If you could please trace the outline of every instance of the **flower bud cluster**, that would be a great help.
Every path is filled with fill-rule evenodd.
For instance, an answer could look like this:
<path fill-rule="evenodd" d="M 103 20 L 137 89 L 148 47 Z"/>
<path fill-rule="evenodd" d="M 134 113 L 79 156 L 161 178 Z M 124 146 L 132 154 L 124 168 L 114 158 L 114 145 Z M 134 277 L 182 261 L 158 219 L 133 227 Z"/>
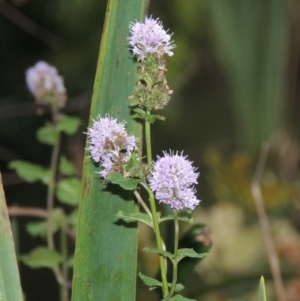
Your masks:
<path fill-rule="evenodd" d="M 29 90 L 35 98 L 38 105 L 49 105 L 54 108 L 63 108 L 65 105 L 67 97 L 66 94 L 66 89 L 64 85 L 63 78 L 59 75 L 57 70 L 55 67 L 51 66 L 45 62 L 40 61 L 26 71 L 26 82 Z"/>
<path fill-rule="evenodd" d="M 187 160 L 186 157 L 181 154 L 168 153 L 164 152 L 164 157 L 158 157 L 158 160 L 154 164 L 153 170 L 149 177 L 149 186 L 155 193 L 156 199 L 176 210 L 193 209 L 201 202 L 196 198 L 193 184 L 197 184 L 197 180 L 199 173 L 195 172 L 195 168 L 192 165 L 191 161 Z"/>
<path fill-rule="evenodd" d="M 89 144 L 88 148 L 91 154 L 93 161 L 101 164 L 102 170 L 98 173 L 105 179 L 109 173 L 123 173 L 130 160 L 131 154 L 137 150 L 136 144 L 137 140 L 133 135 L 128 135 L 125 129 L 125 122 L 118 123 L 116 119 L 111 118 L 108 114 L 103 118 L 98 116 L 97 120 L 95 120 L 92 127 L 88 129 L 87 136 L 88 134 Z"/>
<path fill-rule="evenodd" d="M 172 92 L 168 87 L 166 78 L 164 74 L 166 70 L 166 62 L 164 58 L 164 53 L 170 56 L 174 55 L 171 51 L 175 46 L 171 40 L 171 35 L 169 34 L 163 29 L 161 21 L 150 18 L 147 18 L 143 24 L 138 22 L 130 24 L 130 34 L 129 41 L 133 54 L 137 56 L 138 66 L 138 72 L 139 80 L 134 91 L 134 95 L 130 96 L 131 106 L 138 106 L 149 111 L 163 109 L 170 99 Z"/>

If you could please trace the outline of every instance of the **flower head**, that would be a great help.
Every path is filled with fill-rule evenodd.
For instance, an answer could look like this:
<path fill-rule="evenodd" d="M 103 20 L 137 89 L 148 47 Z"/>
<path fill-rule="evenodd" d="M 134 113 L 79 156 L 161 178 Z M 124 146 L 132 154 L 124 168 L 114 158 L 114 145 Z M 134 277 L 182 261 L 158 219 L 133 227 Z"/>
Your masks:
<path fill-rule="evenodd" d="M 98 173 L 105 179 L 109 172 L 122 173 L 123 167 L 127 165 L 130 159 L 131 153 L 137 150 L 136 144 L 137 140 L 133 135 L 129 136 L 125 129 L 125 122 L 118 123 L 116 119 L 111 118 L 108 114 L 103 118 L 99 116 L 96 121 L 95 119 L 93 126 L 89 128 L 87 133 L 89 141 L 89 149 L 92 158 L 96 163 L 100 163 L 102 167 L 102 171 Z"/>
<path fill-rule="evenodd" d="M 59 75 L 57 70 L 55 67 L 51 66 L 45 62 L 40 61 L 26 71 L 26 82 L 29 90 L 33 95 L 36 99 L 39 104 L 48 104 L 53 105 L 57 107 L 62 107 L 65 105 L 66 97 L 66 90 L 64 85 L 63 78 Z"/>
<path fill-rule="evenodd" d="M 143 60 L 147 54 L 151 54 L 156 53 L 162 55 L 165 53 L 172 57 L 173 53 L 172 50 L 175 46 L 171 40 L 171 35 L 166 32 L 163 28 L 162 23 L 159 19 L 153 19 L 151 17 L 146 19 L 144 23 L 134 22 L 136 23 L 131 22 L 129 27 L 131 36 L 128 39 L 134 55 L 138 55 L 139 59 Z"/>
<path fill-rule="evenodd" d="M 197 184 L 197 180 L 199 173 L 195 172 L 195 168 L 192 166 L 192 162 L 186 159 L 187 157 L 177 153 L 177 154 L 164 152 L 164 157 L 158 157 L 158 160 L 154 164 L 153 170 L 149 178 L 149 183 L 150 187 L 155 193 L 155 197 L 161 202 L 176 210 L 189 209 L 194 209 L 200 202 L 195 195 L 195 190 L 192 184 Z"/>

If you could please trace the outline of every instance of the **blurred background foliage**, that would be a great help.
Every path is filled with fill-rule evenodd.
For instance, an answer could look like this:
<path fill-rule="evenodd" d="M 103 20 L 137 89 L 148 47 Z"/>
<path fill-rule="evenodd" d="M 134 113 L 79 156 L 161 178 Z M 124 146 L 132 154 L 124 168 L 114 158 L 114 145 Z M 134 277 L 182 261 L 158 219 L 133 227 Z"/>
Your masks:
<path fill-rule="evenodd" d="M 171 102 L 162 113 L 167 117 L 166 122 L 156 121 L 153 131 L 154 154 L 161 154 L 162 149 L 184 150 L 199 168 L 201 174 L 198 187 L 198 196 L 202 201 L 194 216 L 196 222 L 207 224 L 211 228 L 205 238 L 212 242 L 210 256 L 199 263 L 186 279 L 186 294 L 198 300 L 258 300 L 257 285 L 261 274 L 265 275 L 269 300 L 274 300 L 273 290 L 269 267 L 250 189 L 253 174 L 262 142 L 271 138 L 272 148 L 262 180 L 262 189 L 275 240 L 275 244 L 281 260 L 282 269 L 289 301 L 300 300 L 300 272 L 299 171 L 299 82 L 300 2 L 296 0 L 195 0 L 183 1 L 154 0 L 150 3 L 149 14 L 160 18 L 173 35 L 177 47 L 168 62 L 168 78 L 170 87 L 174 92 Z M 50 115 L 37 116 L 32 98 L 25 85 L 24 75 L 27 68 L 42 59 L 55 66 L 64 77 L 69 97 L 65 112 L 83 119 L 83 126 L 77 134 L 71 137 L 64 137 L 62 150 L 76 166 L 78 175 L 81 174 L 86 129 L 100 40 L 107 1 L 57 0 L 0 0 L 0 166 L 3 177 L 8 205 L 45 207 L 45 187 L 39 184 L 26 184 L 7 168 L 9 162 L 15 159 L 28 160 L 47 167 L 51 149 L 37 142 L 34 131 L 48 120 Z M 20 264 L 22 286 L 28 301 L 57 299 L 58 291 L 53 275 L 46 269 L 32 270 Z M 20 217 L 13 221 L 17 238 L 17 252 L 22 255 L 43 242 L 38 238 L 31 238 L 25 229 L 25 224 L 33 219 L 29 217 Z M 139 269 L 154 277 L 158 266 L 157 257 L 139 251 Z M 140 225 L 140 251 L 146 244 L 149 248 L 153 242 L 152 232 Z M 139 283 L 137 300 L 158 300 L 156 292 L 150 292 Z M 170 228 L 165 228 L 165 237 L 172 236 Z"/>

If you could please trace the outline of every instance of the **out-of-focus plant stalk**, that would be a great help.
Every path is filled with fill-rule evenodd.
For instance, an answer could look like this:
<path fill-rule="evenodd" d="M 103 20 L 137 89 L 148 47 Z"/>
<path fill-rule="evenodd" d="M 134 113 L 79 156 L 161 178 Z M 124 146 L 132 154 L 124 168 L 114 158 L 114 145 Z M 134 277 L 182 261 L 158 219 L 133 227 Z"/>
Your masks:
<path fill-rule="evenodd" d="M 281 274 L 279 261 L 276 252 L 273 240 L 267 215 L 265 209 L 262 195 L 260 185 L 260 181 L 262 176 L 270 145 L 269 146 L 269 142 L 265 142 L 262 146 L 261 152 L 254 175 L 251 188 L 258 216 L 264 239 L 267 251 L 268 258 L 275 286 L 275 290 L 279 301 L 287 301 L 286 296 Z"/>

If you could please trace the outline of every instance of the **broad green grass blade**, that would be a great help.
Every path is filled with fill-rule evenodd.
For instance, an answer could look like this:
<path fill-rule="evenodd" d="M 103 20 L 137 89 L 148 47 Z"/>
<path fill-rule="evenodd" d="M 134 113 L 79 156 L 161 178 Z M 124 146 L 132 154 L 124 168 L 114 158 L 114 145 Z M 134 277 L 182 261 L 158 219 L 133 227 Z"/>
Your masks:
<path fill-rule="evenodd" d="M 21 301 L 23 300 L 17 263 L 12 233 L 6 204 L 4 192 L 3 190 L 1 174 L 0 175 L 0 301 Z"/>
<path fill-rule="evenodd" d="M 267 301 L 266 296 L 265 289 L 264 278 L 265 277 L 261 276 L 259 287 L 259 301 Z"/>
<path fill-rule="evenodd" d="M 279 128 L 283 119 L 283 108 L 286 60 L 288 56 L 288 29 L 289 25 L 287 3 L 281 0 L 269 0 L 265 1 L 257 0 L 246 1 L 232 0 L 221 1 L 217 0 L 208 0 L 207 2 L 210 13 L 215 47 L 217 55 L 224 68 L 230 86 L 232 103 L 237 122 L 236 130 L 238 135 L 240 147 L 260 148 L 262 141 L 268 140 L 273 132 Z"/>
<path fill-rule="evenodd" d="M 132 194 L 111 186 L 107 189 L 102 185 L 99 175 L 95 172 L 100 170 L 92 162 L 87 152 L 85 156 L 82 189 L 82 196 L 79 207 L 79 214 L 73 282 L 73 290 L 72 301 L 79 301 L 91 300 L 98 301 L 131 301 L 135 300 L 136 282 L 137 248 L 137 226 L 116 221 L 114 216 L 119 211 L 126 213 L 137 211 Z M 133 92 L 133 88 L 136 81 L 136 66 L 128 47 L 129 23 L 138 20 L 142 22 L 146 7 L 146 0 L 131 1 L 125 0 L 112 0 L 108 3 L 95 80 L 90 116 L 90 125 L 97 115 L 103 116 L 107 113 L 121 121 L 127 120 L 126 126 L 129 133 L 141 138 L 141 125 L 131 119 L 128 98 Z"/>

